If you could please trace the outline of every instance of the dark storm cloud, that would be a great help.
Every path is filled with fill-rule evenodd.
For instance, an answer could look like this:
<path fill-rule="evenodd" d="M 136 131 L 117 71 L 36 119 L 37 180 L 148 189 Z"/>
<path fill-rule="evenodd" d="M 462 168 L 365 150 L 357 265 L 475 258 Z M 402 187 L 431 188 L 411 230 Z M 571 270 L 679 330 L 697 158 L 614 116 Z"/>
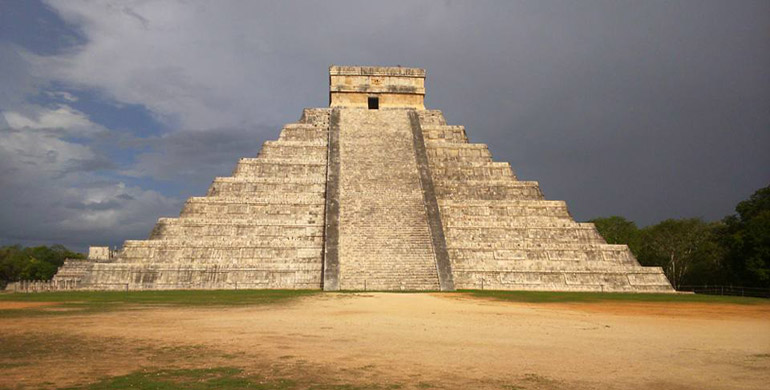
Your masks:
<path fill-rule="evenodd" d="M 202 132 L 177 132 L 158 137 L 153 137 L 126 142 L 148 149 L 136 156 L 136 162 L 129 170 L 122 172 L 129 176 L 145 178 L 172 183 L 175 189 L 184 196 L 203 195 L 212 179 L 217 176 L 230 176 L 239 158 L 244 157 L 255 157 L 264 139 L 260 134 L 274 134 L 275 138 L 280 131 L 280 127 L 257 127 L 247 129 L 213 129 Z"/>
<path fill-rule="evenodd" d="M 376 58 L 388 64 L 409 62 L 428 68 L 428 101 L 432 107 L 443 109 L 450 122 L 466 125 L 473 141 L 489 143 L 497 160 L 510 161 L 522 179 L 539 180 L 548 198 L 566 199 L 578 220 L 619 213 L 646 225 L 668 217 L 701 216 L 713 220 L 731 212 L 734 204 L 770 180 L 770 71 L 770 49 L 766 32 L 770 30 L 770 6 L 765 2 L 635 2 L 570 3 L 536 2 L 483 7 L 490 3 L 459 4 L 444 11 L 445 21 L 436 31 L 423 24 L 413 28 L 407 23 L 393 36 L 369 44 L 383 50 Z M 404 53 L 389 61 L 387 54 Z M 411 44 L 399 46 L 413 37 Z"/>

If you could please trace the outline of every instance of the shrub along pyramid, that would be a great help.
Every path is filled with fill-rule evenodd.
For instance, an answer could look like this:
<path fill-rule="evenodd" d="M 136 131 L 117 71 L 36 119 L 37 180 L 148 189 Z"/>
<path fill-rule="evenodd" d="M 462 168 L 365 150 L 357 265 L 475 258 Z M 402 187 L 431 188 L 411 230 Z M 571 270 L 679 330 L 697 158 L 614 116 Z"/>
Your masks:
<path fill-rule="evenodd" d="M 241 158 L 231 176 L 215 178 L 206 196 L 189 198 L 178 218 L 160 218 L 147 240 L 129 240 L 115 256 L 93 254 L 89 260 L 68 260 L 53 280 L 59 288 L 96 289 L 233 289 L 239 288 L 353 290 L 439 290 L 474 289 L 669 292 L 673 289 L 659 267 L 641 267 L 626 245 L 608 245 L 592 224 L 573 221 L 564 202 L 545 200 L 537 182 L 518 180 L 507 162 L 494 162 L 486 145 L 469 143 L 463 126 L 447 125 L 441 111 L 424 109 L 424 69 L 394 67 L 330 67 L 330 108 L 305 109 L 299 122 L 285 125 L 277 141 L 267 141 L 256 158 Z"/>

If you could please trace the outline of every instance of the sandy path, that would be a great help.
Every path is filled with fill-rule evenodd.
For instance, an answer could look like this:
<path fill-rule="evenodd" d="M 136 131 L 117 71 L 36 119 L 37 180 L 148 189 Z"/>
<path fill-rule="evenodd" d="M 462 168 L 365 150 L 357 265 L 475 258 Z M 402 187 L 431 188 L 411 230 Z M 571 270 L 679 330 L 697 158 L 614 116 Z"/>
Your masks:
<path fill-rule="evenodd" d="M 0 328 L 13 333 L 28 330 L 65 332 L 81 337 L 118 337 L 152 345 L 204 345 L 244 357 L 224 364 L 243 365 L 272 362 L 288 373 L 296 366 L 327 379 L 410 384 L 422 382 L 445 388 L 557 388 L 738 389 L 764 389 L 770 380 L 770 306 L 705 305 L 663 303 L 524 304 L 462 298 L 449 294 L 322 294 L 282 306 L 188 309 L 153 309 L 77 317 L 42 317 L 0 321 Z"/>

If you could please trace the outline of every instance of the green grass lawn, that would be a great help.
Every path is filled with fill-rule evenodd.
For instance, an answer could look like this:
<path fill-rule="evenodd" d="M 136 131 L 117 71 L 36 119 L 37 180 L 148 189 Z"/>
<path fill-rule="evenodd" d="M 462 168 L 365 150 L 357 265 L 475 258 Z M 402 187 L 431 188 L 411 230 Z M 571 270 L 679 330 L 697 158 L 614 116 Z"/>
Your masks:
<path fill-rule="evenodd" d="M 194 390 L 215 389 L 221 390 L 236 389 L 284 390 L 306 389 L 315 390 L 378 390 L 399 389 L 403 386 L 399 384 L 365 384 L 361 385 L 343 384 L 307 383 L 306 377 L 299 381 L 283 378 L 269 379 L 254 375 L 245 374 L 242 369 L 231 367 L 218 367 L 214 368 L 194 369 L 176 369 L 152 371 L 141 371 L 122 376 L 107 378 L 95 383 L 80 387 L 72 387 L 71 390 L 122 389 L 138 389 L 143 390 L 186 389 Z"/>
<path fill-rule="evenodd" d="M 161 306 L 214 307 L 280 304 L 299 298 L 324 293 L 318 290 L 169 290 L 166 291 L 82 291 L 0 294 L 0 301 L 29 302 L 55 302 L 51 305 L 21 309 L 10 309 L 0 310 L 0 317 L 16 317 L 38 315 L 85 314 L 114 310 L 126 310 L 144 307 Z M 460 290 L 459 293 L 473 297 L 518 302 L 541 303 L 596 302 L 608 301 L 623 302 L 722 303 L 754 305 L 759 304 L 770 304 L 770 299 L 689 294 L 663 294 L 568 292 L 519 291 L 472 290 Z M 400 294 L 405 292 L 391 292 Z"/>
<path fill-rule="evenodd" d="M 159 291 L 72 291 L 28 293 L 0 294 L 0 301 L 47 302 L 71 302 L 75 301 L 95 303 L 136 304 L 161 304 L 195 306 L 220 305 L 241 305 L 275 303 L 290 299 L 314 294 L 320 292 L 316 290 L 164 290 Z"/>
<path fill-rule="evenodd" d="M 53 292 L 0 294 L 0 301 L 27 302 L 55 302 L 55 305 L 23 309 L 12 309 L 0 310 L 0 317 L 13 317 L 35 315 L 77 314 L 84 314 L 111 310 L 126 309 L 144 306 L 228 306 L 261 305 L 285 303 L 294 299 L 320 293 L 316 290 L 168 290 L 166 291 L 72 291 Z"/>
<path fill-rule="evenodd" d="M 283 379 L 268 381 L 261 378 L 244 376 L 241 369 L 229 367 L 219 367 L 204 369 L 182 369 L 151 371 L 142 371 L 122 376 L 105 379 L 93 384 L 81 387 L 75 387 L 70 389 L 144 389 L 148 390 L 179 389 L 268 389 L 274 390 L 283 389 L 295 389 L 295 382 Z"/>
<path fill-rule="evenodd" d="M 751 305 L 762 304 L 770 305 L 770 299 L 743 297 L 705 295 L 695 294 L 669 294 L 647 293 L 612 293 L 590 292 L 558 292 L 536 291 L 508 291 L 486 290 L 460 290 L 459 292 L 473 297 L 493 299 L 516 302 L 541 303 L 598 302 L 608 301 L 621 302 L 639 302 L 704 303 L 739 304 Z"/>

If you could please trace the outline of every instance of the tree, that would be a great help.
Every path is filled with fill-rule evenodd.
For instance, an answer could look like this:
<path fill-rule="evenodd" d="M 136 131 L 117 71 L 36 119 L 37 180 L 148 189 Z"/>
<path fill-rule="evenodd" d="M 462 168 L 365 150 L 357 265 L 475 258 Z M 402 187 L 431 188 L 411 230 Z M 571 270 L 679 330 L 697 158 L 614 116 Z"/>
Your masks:
<path fill-rule="evenodd" d="M 639 260 L 643 265 L 657 265 L 662 266 L 666 275 L 676 289 L 680 287 L 687 279 L 691 271 L 699 265 L 707 264 L 715 260 L 713 255 L 708 252 L 714 248 L 714 226 L 696 218 L 690 219 L 668 219 L 642 230 L 641 237 L 641 244 Z"/>
<path fill-rule="evenodd" d="M 641 244 L 640 237 L 640 232 L 635 223 L 620 216 L 611 216 L 604 218 L 596 218 L 589 221 L 594 224 L 599 232 L 609 244 L 623 244 L 627 245 L 635 256 L 638 256 Z"/>
<path fill-rule="evenodd" d="M 740 202 L 736 207 L 737 215 L 729 216 L 723 220 L 726 227 L 721 238 L 721 244 L 727 249 L 726 268 L 736 281 L 744 285 L 762 287 L 770 287 L 770 185 L 756 191 L 748 200 Z"/>
<path fill-rule="evenodd" d="M 0 288 L 4 288 L 7 283 L 20 280 L 47 280 L 51 279 L 59 267 L 63 264 L 65 259 L 72 258 L 86 258 L 83 254 L 74 252 L 61 245 L 43 246 L 24 248 L 18 245 L 0 247 Z"/>
<path fill-rule="evenodd" d="M 18 245 L 0 247 L 0 287 L 4 287 L 9 282 L 19 280 L 19 276 L 24 266 L 24 258 L 22 248 Z"/>

